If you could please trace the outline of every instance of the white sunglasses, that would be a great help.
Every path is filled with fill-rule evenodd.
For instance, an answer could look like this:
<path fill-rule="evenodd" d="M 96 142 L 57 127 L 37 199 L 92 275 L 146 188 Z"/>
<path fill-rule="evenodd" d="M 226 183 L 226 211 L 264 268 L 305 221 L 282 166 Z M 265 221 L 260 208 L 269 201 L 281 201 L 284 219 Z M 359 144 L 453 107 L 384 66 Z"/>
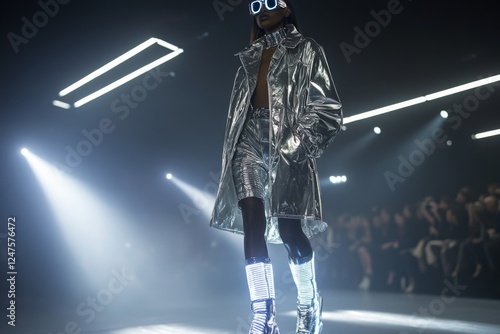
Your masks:
<path fill-rule="evenodd" d="M 257 1 L 252 1 L 249 5 L 250 14 L 253 15 L 257 15 L 262 9 L 264 4 L 268 11 L 269 10 L 274 10 L 278 8 L 278 7 L 282 8 L 286 8 L 287 4 L 282 0 L 255 0 Z"/>

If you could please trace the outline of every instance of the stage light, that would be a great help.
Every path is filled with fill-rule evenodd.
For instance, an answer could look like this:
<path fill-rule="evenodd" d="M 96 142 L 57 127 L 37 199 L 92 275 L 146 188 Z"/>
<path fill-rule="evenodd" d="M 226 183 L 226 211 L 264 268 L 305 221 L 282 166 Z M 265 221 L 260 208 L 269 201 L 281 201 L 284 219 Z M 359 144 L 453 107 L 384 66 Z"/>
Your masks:
<path fill-rule="evenodd" d="M 500 135 L 500 129 L 495 129 L 497 130 L 493 130 L 476 134 L 475 134 L 471 136 L 473 140 L 481 139 L 493 136 Z"/>
<path fill-rule="evenodd" d="M 426 101 L 424 97 L 421 97 L 413 99 L 394 104 L 384 107 L 376 109 L 366 112 L 358 114 L 353 116 L 345 117 L 343 121 L 345 125 L 346 124 L 350 123 L 364 119 L 376 116 L 393 111 L 411 106 L 422 103 Z"/>
<path fill-rule="evenodd" d="M 190 202 L 182 201 L 178 203 L 178 208 L 185 224 L 191 224 L 193 219 L 197 217 L 201 219 L 204 223 L 210 221 L 216 200 L 216 196 L 218 189 L 218 185 L 214 182 L 206 183 L 202 189 L 195 187 L 180 179 L 177 175 L 175 178 L 172 178 L 172 183 L 176 185 L 190 200 Z M 234 233 L 225 233 L 225 239 L 236 249 L 240 250 L 242 243 L 241 235 Z"/>
<path fill-rule="evenodd" d="M 496 82 L 496 81 L 500 81 L 500 75 L 496 75 L 488 78 L 478 80 L 451 88 L 431 94 L 425 96 L 426 100 L 429 101 L 439 98 L 451 95 L 471 89 Z"/>
<path fill-rule="evenodd" d="M 103 281 L 109 280 L 109 271 L 125 264 L 129 260 L 122 260 L 123 248 L 124 243 L 130 240 L 127 222 L 127 215 L 107 204 L 106 200 L 73 177 L 62 172 L 36 155 L 26 150 L 25 156 L 43 191 L 46 199 L 57 223 L 69 251 L 74 257 L 73 261 L 82 271 L 83 276 L 87 279 L 87 284 L 102 286 Z"/>
<path fill-rule="evenodd" d="M 174 177 L 173 176 L 171 173 L 167 173 L 166 176 L 167 179 L 170 180 Z"/>
<path fill-rule="evenodd" d="M 25 148 L 22 148 L 21 150 L 21 154 L 25 156 L 27 156 L 29 154 L 29 150 Z"/>
<path fill-rule="evenodd" d="M 446 146 L 452 146 L 453 144 L 454 143 L 450 140 L 447 140 L 446 144 L 448 145 Z"/>
<path fill-rule="evenodd" d="M 376 127 L 372 130 L 376 133 L 374 134 L 380 134 L 381 132 L 381 128 L 380 127 Z"/>
<path fill-rule="evenodd" d="M 344 176 L 330 176 L 329 179 L 331 183 L 336 184 L 345 183 L 347 182 L 347 178 L 344 174 Z"/>
<path fill-rule="evenodd" d="M 440 112 L 440 116 L 444 119 L 447 119 L 449 115 L 447 111 L 443 110 Z"/>
<path fill-rule="evenodd" d="M 467 90 L 479 87 L 485 85 L 500 81 L 500 75 L 496 75 L 491 77 L 479 80 L 434 93 L 387 106 L 358 114 L 344 118 L 343 123 L 346 124 L 376 116 L 386 113 L 401 109 L 419 104 L 439 98 L 458 93 Z"/>
<path fill-rule="evenodd" d="M 54 100 L 52 103 L 54 106 L 59 107 L 65 109 L 70 109 L 71 107 L 71 105 L 67 103 L 57 100 Z"/>
<path fill-rule="evenodd" d="M 210 218 L 215 201 L 215 193 L 218 189 L 213 188 L 213 194 L 207 189 L 204 191 L 197 188 L 183 181 L 176 177 L 171 179 L 173 183 L 183 191 L 192 201 L 193 207 L 191 204 L 183 203 L 180 205 L 181 213 L 182 213 L 184 208 L 191 213 L 196 211 L 194 210 L 199 210 L 206 218 Z M 185 216 L 184 217 L 187 222 L 189 217 Z"/>
<path fill-rule="evenodd" d="M 63 97 L 102 75 L 141 52 L 153 45 L 156 44 L 168 49 L 172 52 L 144 66 L 121 78 L 106 86 L 79 100 L 74 103 L 74 107 L 77 108 L 97 98 L 122 85 L 129 81 L 154 68 L 174 58 L 183 52 L 183 49 L 157 38 L 151 38 L 137 46 L 110 62 L 69 86 L 59 92 L 59 96 Z"/>

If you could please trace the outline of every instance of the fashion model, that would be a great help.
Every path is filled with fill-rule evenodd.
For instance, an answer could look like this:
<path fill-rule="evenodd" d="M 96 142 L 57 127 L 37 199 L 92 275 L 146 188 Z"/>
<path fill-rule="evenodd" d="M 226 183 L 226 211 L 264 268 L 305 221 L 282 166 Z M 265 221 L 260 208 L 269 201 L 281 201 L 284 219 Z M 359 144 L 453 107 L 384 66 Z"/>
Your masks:
<path fill-rule="evenodd" d="M 298 292 L 296 333 L 322 333 L 321 311 L 323 302 L 316 285 L 314 255 L 309 239 L 327 227 L 322 218 L 319 181 L 315 159 L 321 156 L 325 148 L 331 143 L 342 125 L 342 112 L 340 103 L 323 49 L 314 40 L 302 36 L 299 31 L 294 9 L 290 0 L 257 0 L 250 3 L 250 12 L 253 17 L 250 45 L 237 54 L 242 62 L 237 72 L 231 96 L 224 141 L 221 179 L 210 225 L 223 230 L 244 234 L 244 249 L 247 277 L 253 317 L 249 333 L 280 333 L 276 322 L 275 295 L 272 265 L 268 254 L 267 243 L 283 243 L 288 252 L 290 269 Z"/>

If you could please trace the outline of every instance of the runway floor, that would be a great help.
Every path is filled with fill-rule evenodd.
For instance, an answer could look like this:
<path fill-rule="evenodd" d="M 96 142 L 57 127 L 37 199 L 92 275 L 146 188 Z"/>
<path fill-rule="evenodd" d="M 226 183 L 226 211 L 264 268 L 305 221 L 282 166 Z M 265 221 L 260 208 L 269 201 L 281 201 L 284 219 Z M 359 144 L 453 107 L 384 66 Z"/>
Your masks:
<path fill-rule="evenodd" d="M 324 322 L 323 334 L 356 334 L 360 333 L 379 334 L 446 334 L 500 334 L 500 300 L 472 299 L 458 296 L 459 290 L 451 286 L 441 295 L 409 295 L 394 293 L 382 293 L 351 291 L 322 291 L 324 298 L 323 318 Z M 137 305 L 121 310 L 111 308 L 96 314 L 92 321 L 75 322 L 74 310 L 66 308 L 47 314 L 40 312 L 26 319 L 19 319 L 18 322 L 25 325 L 15 329 L 11 328 L 5 333 L 48 334 L 86 333 L 101 334 L 202 334 L 247 333 L 251 314 L 246 293 L 230 295 L 217 298 L 205 296 L 196 299 L 192 298 L 160 301 L 146 305 Z M 278 323 L 282 334 L 294 333 L 295 318 L 294 297 L 288 293 L 277 297 Z"/>

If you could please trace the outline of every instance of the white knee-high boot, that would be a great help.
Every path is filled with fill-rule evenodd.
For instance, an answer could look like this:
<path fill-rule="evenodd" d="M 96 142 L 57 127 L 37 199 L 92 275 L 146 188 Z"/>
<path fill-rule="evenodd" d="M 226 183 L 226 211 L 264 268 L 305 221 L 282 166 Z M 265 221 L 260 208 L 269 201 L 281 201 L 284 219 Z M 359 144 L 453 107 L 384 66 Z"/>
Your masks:
<path fill-rule="evenodd" d="M 253 319 L 250 328 L 249 334 L 279 334 L 279 330 L 276 321 L 275 297 L 274 280 L 272 266 L 271 262 L 269 258 L 251 258 L 246 261 L 246 272 L 253 314 Z"/>
<path fill-rule="evenodd" d="M 289 259 L 289 263 L 292 275 L 298 291 L 297 306 L 297 316 L 296 334 L 321 334 L 323 325 L 321 316 L 322 314 L 322 298 L 319 294 L 316 282 L 315 271 L 314 252 L 310 256 L 298 259 Z"/>

